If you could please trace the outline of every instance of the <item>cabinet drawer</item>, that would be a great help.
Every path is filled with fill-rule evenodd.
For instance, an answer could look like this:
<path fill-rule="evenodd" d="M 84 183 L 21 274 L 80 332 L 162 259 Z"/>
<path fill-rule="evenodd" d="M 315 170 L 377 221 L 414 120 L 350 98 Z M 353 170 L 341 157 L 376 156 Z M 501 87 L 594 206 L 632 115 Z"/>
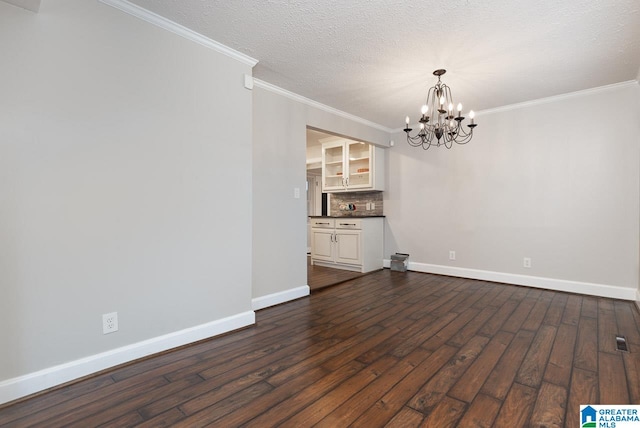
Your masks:
<path fill-rule="evenodd" d="M 349 229 L 360 230 L 361 228 L 361 219 L 354 219 L 348 218 L 350 219 L 335 219 L 335 228 L 338 229 Z"/>
<path fill-rule="evenodd" d="M 335 226 L 335 219 L 323 218 L 312 218 L 310 223 L 312 228 L 329 228 L 333 229 Z"/>

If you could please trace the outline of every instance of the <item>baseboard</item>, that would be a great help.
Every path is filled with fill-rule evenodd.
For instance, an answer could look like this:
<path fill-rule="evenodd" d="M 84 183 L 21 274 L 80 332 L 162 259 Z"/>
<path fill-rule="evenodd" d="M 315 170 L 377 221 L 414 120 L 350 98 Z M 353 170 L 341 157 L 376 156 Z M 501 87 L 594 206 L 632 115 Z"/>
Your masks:
<path fill-rule="evenodd" d="M 254 311 L 283 303 L 310 295 L 310 289 L 308 285 L 299 287 L 252 299 L 252 308 Z"/>
<path fill-rule="evenodd" d="M 157 353 L 161 352 L 251 325 L 255 323 L 255 314 L 252 310 L 197 326 L 164 335 L 66 363 L 22 376 L 0 382 L 0 404 L 6 403 L 91 374 L 125 363 Z"/>
<path fill-rule="evenodd" d="M 327 267 L 335 269 L 346 270 L 348 271 L 364 273 L 363 265 L 353 265 L 339 264 L 332 262 L 327 262 L 320 260 L 314 260 L 313 263 L 316 266 Z M 377 269 L 381 269 L 378 266 Z"/>
<path fill-rule="evenodd" d="M 614 298 L 626 300 L 640 300 L 636 297 L 637 291 L 631 288 L 602 284 L 590 283 L 524 275 L 455 267 L 449 266 L 410 262 L 408 268 L 413 271 L 458 277 L 527 286 L 545 289 L 590 295 L 602 297 Z M 390 267 L 390 260 L 384 260 L 384 267 Z"/>
<path fill-rule="evenodd" d="M 640 288 L 639 288 L 636 293 L 636 298 L 635 302 L 638 309 L 640 312 Z"/>

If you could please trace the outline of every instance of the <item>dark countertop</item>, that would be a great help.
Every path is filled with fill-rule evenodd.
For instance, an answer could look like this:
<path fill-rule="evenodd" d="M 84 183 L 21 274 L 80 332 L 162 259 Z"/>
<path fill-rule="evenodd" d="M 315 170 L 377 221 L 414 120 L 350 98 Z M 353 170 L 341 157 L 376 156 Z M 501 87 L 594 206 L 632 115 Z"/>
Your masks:
<path fill-rule="evenodd" d="M 307 217 L 314 218 L 349 218 L 353 219 L 358 218 L 383 218 L 386 216 L 382 215 L 347 215 L 343 216 L 309 216 Z"/>

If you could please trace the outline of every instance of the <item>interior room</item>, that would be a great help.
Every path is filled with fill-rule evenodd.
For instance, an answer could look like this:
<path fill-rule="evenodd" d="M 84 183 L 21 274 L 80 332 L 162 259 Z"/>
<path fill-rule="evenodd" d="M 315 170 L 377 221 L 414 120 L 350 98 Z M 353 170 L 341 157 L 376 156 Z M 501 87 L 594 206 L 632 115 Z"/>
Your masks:
<path fill-rule="evenodd" d="M 0 290 L 0 426 L 431 426 L 576 426 L 594 407 L 612 405 L 637 406 L 640 397 L 640 0 L 620 0 L 616 5 L 580 0 L 517 3 L 501 0 L 474 2 L 243 2 L 147 0 L 0 0 Z"/>

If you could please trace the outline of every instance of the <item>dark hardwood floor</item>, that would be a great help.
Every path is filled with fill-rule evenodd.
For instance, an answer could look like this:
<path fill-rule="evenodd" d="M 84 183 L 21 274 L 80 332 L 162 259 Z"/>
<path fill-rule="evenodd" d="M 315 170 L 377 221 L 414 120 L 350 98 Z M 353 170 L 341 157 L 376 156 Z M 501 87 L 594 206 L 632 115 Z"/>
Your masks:
<path fill-rule="evenodd" d="M 454 427 L 578 427 L 580 404 L 617 403 L 640 403 L 640 314 L 632 302 L 411 272 L 402 273 L 383 270 L 316 292 L 308 297 L 257 312 L 258 325 L 128 365 L 0 409 L 0 426 L 92 427 L 161 426 L 269 427 L 422 426 Z M 616 351 L 615 334 L 625 335 L 630 352 Z"/>
<path fill-rule="evenodd" d="M 311 265 L 309 256 L 307 256 L 307 283 L 311 291 L 318 290 L 322 288 L 335 285 L 365 275 L 364 273 L 357 272 L 314 265 Z"/>

